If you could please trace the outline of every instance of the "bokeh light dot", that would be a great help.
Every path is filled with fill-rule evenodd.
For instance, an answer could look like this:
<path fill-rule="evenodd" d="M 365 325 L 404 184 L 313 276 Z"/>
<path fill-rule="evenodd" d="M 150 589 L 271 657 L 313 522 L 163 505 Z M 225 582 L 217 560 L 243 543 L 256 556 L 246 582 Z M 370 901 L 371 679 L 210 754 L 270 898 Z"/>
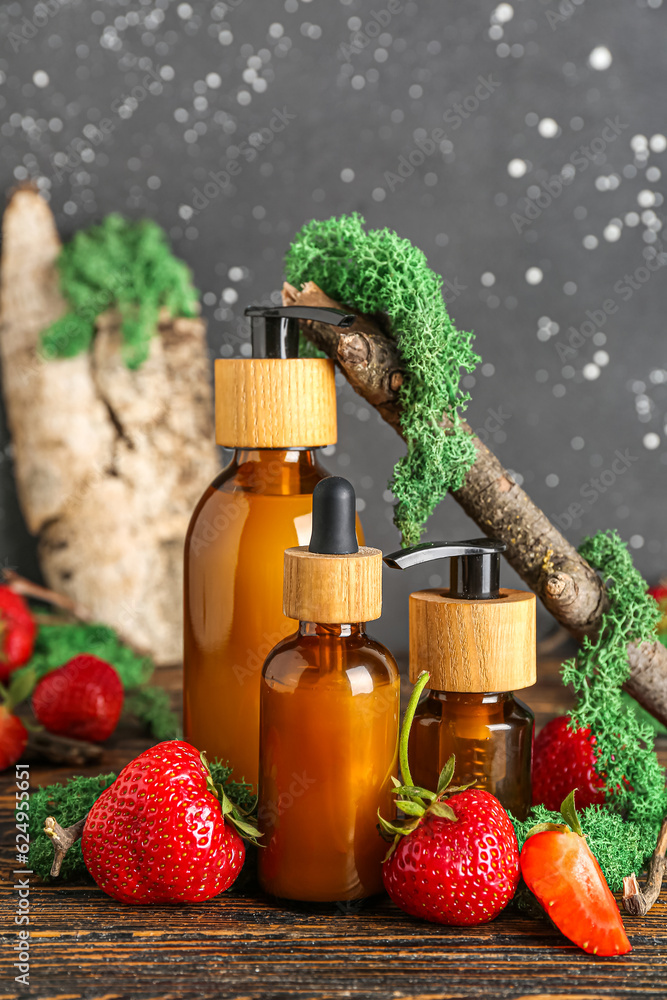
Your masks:
<path fill-rule="evenodd" d="M 610 51 L 606 46 L 601 45 L 594 48 L 589 55 L 588 60 L 590 67 L 599 71 L 603 71 L 609 68 L 612 62 L 612 55 Z"/>

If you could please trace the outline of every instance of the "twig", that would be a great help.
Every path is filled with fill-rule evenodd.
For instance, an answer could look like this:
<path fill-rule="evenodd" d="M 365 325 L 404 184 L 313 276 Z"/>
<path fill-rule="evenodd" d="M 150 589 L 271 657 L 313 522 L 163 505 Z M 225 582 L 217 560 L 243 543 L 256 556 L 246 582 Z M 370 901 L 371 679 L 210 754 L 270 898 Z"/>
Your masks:
<path fill-rule="evenodd" d="M 666 866 L 667 836 L 667 816 L 663 821 L 658 838 L 657 843 L 649 864 L 647 881 L 643 889 L 639 886 L 635 873 L 623 879 L 624 894 L 622 901 L 626 912 L 635 916 L 642 916 L 646 915 L 658 898 L 660 893 Z"/>
<path fill-rule="evenodd" d="M 3 575 L 4 581 L 9 588 L 16 593 L 26 597 L 30 597 L 52 605 L 68 612 L 80 621 L 88 623 L 93 622 L 93 616 L 84 606 L 68 597 L 34 583 L 10 569 L 3 569 Z"/>
<path fill-rule="evenodd" d="M 81 838 L 88 813 L 76 823 L 66 829 L 62 828 L 55 818 L 50 816 L 45 819 L 44 832 L 52 841 L 54 849 L 54 859 L 50 873 L 54 878 L 59 875 L 63 861 L 69 849 Z"/>
<path fill-rule="evenodd" d="M 499 460 L 469 428 L 473 435 L 477 457 L 461 489 L 451 494 L 485 534 L 505 542 L 507 560 L 560 624 L 578 640 L 597 634 L 608 600 L 603 581 L 515 481 Z M 315 345 L 336 361 L 352 388 L 374 406 L 383 418 L 402 436 L 399 386 L 405 373 L 397 342 L 389 337 L 383 317 L 370 317 L 357 312 L 357 320 L 353 327 L 343 330 L 316 323 L 300 323 L 303 332 Z M 636 700 L 661 722 L 667 724 L 667 647 L 656 641 L 628 645 L 630 675 L 624 687 Z M 300 291 L 287 283 L 283 286 L 283 304 L 341 306 L 312 282 L 306 282 Z M 445 416 L 441 425 L 446 429 L 452 424 Z"/>
<path fill-rule="evenodd" d="M 93 743 L 53 734 L 43 730 L 29 733 L 28 748 L 39 756 L 57 764 L 65 764 L 71 766 L 78 766 L 98 762 L 103 757 L 103 747 Z"/>
<path fill-rule="evenodd" d="M 48 603 L 65 611 L 77 621 L 86 624 L 98 624 L 97 620 L 93 614 L 83 605 L 62 594 L 36 584 L 12 570 L 4 569 L 2 574 L 7 586 L 18 594 Z M 125 636 L 120 636 L 121 640 L 136 656 L 151 658 L 150 650 L 131 641 Z M 55 616 L 47 619 L 38 615 L 33 615 L 37 624 L 49 626 L 68 623 Z"/>

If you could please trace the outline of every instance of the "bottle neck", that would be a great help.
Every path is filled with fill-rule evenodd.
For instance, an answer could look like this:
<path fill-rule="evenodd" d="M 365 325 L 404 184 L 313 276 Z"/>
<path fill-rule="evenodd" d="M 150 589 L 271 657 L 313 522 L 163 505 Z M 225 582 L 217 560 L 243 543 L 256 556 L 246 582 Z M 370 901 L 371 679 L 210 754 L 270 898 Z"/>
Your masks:
<path fill-rule="evenodd" d="M 292 465 L 311 466 L 316 465 L 316 454 L 320 449 L 303 447 L 295 447 L 293 448 L 237 448 L 233 450 L 232 463 L 239 465 L 252 464 L 263 465 L 276 464 L 276 463 Z"/>
<path fill-rule="evenodd" d="M 361 637 L 365 636 L 365 623 L 355 623 L 325 624 L 306 621 L 299 621 L 299 634 L 302 636 L 314 636 L 332 638 L 340 638 Z"/>
<path fill-rule="evenodd" d="M 428 697 L 437 701 L 457 705 L 479 705 L 484 704 L 489 705 L 500 704 L 514 698 L 513 692 L 449 692 L 433 690 L 428 690 Z"/>
<path fill-rule="evenodd" d="M 319 480 L 328 474 L 317 462 L 317 448 L 281 448 L 277 449 L 239 448 L 234 451 L 230 464 L 225 471 L 228 477 L 233 476 L 237 488 L 253 493 L 271 495 L 283 495 L 310 494 Z"/>

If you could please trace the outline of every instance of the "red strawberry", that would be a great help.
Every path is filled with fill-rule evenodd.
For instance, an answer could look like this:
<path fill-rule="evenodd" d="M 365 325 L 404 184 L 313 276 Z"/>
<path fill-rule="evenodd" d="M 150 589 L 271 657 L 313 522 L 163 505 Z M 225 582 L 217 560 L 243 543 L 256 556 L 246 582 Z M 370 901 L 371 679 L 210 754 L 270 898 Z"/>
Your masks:
<path fill-rule="evenodd" d="M 28 738 L 27 730 L 19 718 L 11 713 L 5 706 L 0 704 L 0 771 L 7 769 L 17 762 L 25 749 Z"/>
<path fill-rule="evenodd" d="M 162 743 L 144 752 L 123 769 L 116 780 L 96 801 L 87 816 L 82 837 L 84 863 L 100 888 L 122 902 L 141 904 L 204 901 L 227 889 L 235 880 L 243 865 L 245 848 L 237 829 L 252 837 L 257 834 L 229 801 L 220 785 L 214 785 L 204 757 L 190 744 L 176 740 Z"/>
<path fill-rule="evenodd" d="M 648 593 L 660 604 L 667 603 L 667 582 L 662 581 L 658 584 L 648 588 Z"/>
<path fill-rule="evenodd" d="M 454 772 L 454 756 L 443 768 L 436 793 L 414 787 L 407 759 L 409 733 L 417 702 L 429 675 L 425 671 L 420 677 L 412 694 L 401 732 L 400 753 L 403 787 L 397 781 L 398 807 L 409 817 L 401 824 L 390 823 L 380 817 L 381 827 L 385 835 L 394 837 L 393 846 L 383 865 L 383 881 L 390 898 L 408 914 L 444 924 L 473 925 L 493 920 L 515 894 L 519 879 L 519 853 L 515 832 L 508 815 L 496 797 L 486 791 L 448 787 Z"/>
<path fill-rule="evenodd" d="M 0 681 L 4 682 L 13 670 L 27 662 L 32 655 L 36 631 L 36 626 L 27 604 L 21 596 L 6 586 L 0 586 Z"/>
<path fill-rule="evenodd" d="M 553 719 L 543 728 L 535 740 L 532 773 L 532 804 L 544 804 L 549 810 L 558 811 L 562 802 L 572 788 L 577 788 L 577 801 L 581 808 L 605 802 L 605 782 L 595 771 L 595 738 L 588 729 L 571 730 L 569 717 L 563 716 Z"/>
<path fill-rule="evenodd" d="M 76 656 L 63 666 L 49 673 L 40 680 L 33 693 L 32 702 L 34 713 L 40 723 L 52 733 L 101 743 L 108 738 L 116 728 L 123 704 L 123 688 L 117 673 L 111 665 L 93 655 L 82 654 Z"/>
<path fill-rule="evenodd" d="M 574 806 L 574 791 L 561 805 L 561 813 L 567 825 L 543 824 L 533 828 L 524 844 L 520 858 L 521 870 L 525 883 L 538 899 L 551 919 L 563 934 L 589 954 L 604 956 L 627 954 L 631 949 L 616 902 L 608 887 L 597 861 L 586 843 Z"/>
<path fill-rule="evenodd" d="M 648 592 L 657 602 L 662 613 L 662 617 L 658 623 L 657 630 L 660 636 L 667 632 L 667 582 L 662 581 L 659 584 L 649 588 Z"/>
<path fill-rule="evenodd" d="M 7 691 L 4 687 L 0 688 L 1 699 L 0 704 L 0 771 L 7 769 L 17 762 L 22 755 L 28 740 L 28 733 L 23 723 L 14 713 L 14 707 L 26 699 L 34 686 L 34 669 L 28 668 L 13 674 Z"/>

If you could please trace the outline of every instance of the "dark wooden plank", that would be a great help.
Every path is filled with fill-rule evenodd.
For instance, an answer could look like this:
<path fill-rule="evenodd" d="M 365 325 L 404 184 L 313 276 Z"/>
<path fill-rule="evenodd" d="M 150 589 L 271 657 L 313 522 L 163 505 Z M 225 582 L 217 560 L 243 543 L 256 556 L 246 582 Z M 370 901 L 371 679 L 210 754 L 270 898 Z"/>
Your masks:
<path fill-rule="evenodd" d="M 34 890 L 31 977 L 41 996 L 93 997 L 119 994 L 141 1000 L 169 991 L 179 996 L 289 997 L 293 994 L 320 998 L 347 996 L 429 997 L 630 996 L 641 990 L 648 996 L 664 997 L 667 987 L 665 963 L 667 900 L 663 898 L 648 918 L 628 926 L 635 951 L 622 959 L 596 960 L 570 945 L 545 921 L 525 920 L 514 913 L 475 929 L 437 927 L 407 918 L 388 902 L 368 904 L 360 913 L 346 915 L 332 908 L 285 907 L 255 894 L 231 892 L 212 902 L 194 907 L 125 908 L 92 888 L 43 888 Z M 3 982 L 10 981 L 7 944 L 2 955 Z M 0 995 L 20 996 L 21 990 Z"/>

